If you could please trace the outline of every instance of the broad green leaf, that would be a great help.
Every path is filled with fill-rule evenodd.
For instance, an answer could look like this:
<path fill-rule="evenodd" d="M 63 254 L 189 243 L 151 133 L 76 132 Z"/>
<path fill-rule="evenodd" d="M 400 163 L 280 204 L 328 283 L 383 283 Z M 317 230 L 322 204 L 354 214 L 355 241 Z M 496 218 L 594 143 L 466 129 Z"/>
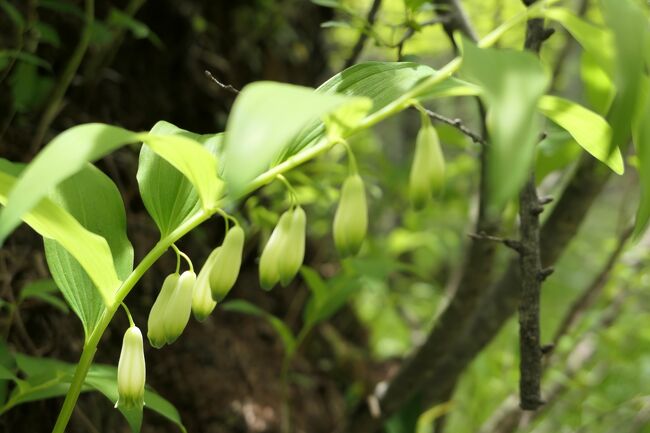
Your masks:
<path fill-rule="evenodd" d="M 92 123 L 73 127 L 60 134 L 51 141 L 26 168 L 10 194 L 7 206 L 0 214 L 0 240 L 2 240 L 18 225 L 23 214 L 30 210 L 58 184 L 83 168 L 86 163 L 94 161 L 128 143 L 140 141 L 146 142 L 153 150 L 186 176 L 198 191 L 204 207 L 209 208 L 215 204 L 222 185 L 216 175 L 216 163 L 213 155 L 193 140 L 178 136 L 161 136 L 145 133 L 137 133 L 121 128 L 104 124 Z"/>
<path fill-rule="evenodd" d="M 280 337 L 286 353 L 290 356 L 296 348 L 296 343 L 295 338 L 292 332 L 284 322 L 279 318 L 244 300 L 234 300 L 222 304 L 222 308 L 227 311 L 237 312 L 254 316 L 264 318 L 277 333 Z"/>
<path fill-rule="evenodd" d="M 60 311 L 66 314 L 70 311 L 67 305 L 61 298 L 57 296 L 59 289 L 52 279 L 45 279 L 43 280 L 37 280 L 29 283 L 20 290 L 19 299 L 22 303 L 25 299 L 33 298 L 38 299 L 47 303 L 58 309 Z"/>
<path fill-rule="evenodd" d="M 650 222 L 650 79 L 645 77 L 644 89 L 645 97 L 639 105 L 635 120 L 633 127 L 633 137 L 639 161 L 639 177 L 640 191 L 641 195 L 639 205 L 636 216 L 634 235 L 637 239 L 645 232 Z"/>
<path fill-rule="evenodd" d="M 487 150 L 487 168 L 488 200 L 494 210 L 499 209 L 518 192 L 529 172 L 540 131 L 537 109 L 538 100 L 546 91 L 549 81 L 548 75 L 537 58 L 529 52 L 491 49 L 481 49 L 466 39 L 463 39 L 463 62 L 462 71 L 470 80 L 482 87 L 483 91 L 482 95 L 488 105 L 487 124 L 490 140 Z"/>
<path fill-rule="evenodd" d="M 437 72 L 433 69 L 427 66 L 409 62 L 365 62 L 353 66 L 335 75 L 319 87 L 315 92 L 330 94 L 340 94 L 352 97 L 366 97 L 372 101 L 372 107 L 367 114 L 371 114 L 381 109 L 419 84 L 422 80 L 430 77 Z M 478 94 L 480 89 L 466 82 L 454 78 L 450 78 L 435 86 L 419 97 L 420 101 L 449 96 L 473 95 Z M 302 130 L 285 152 L 284 157 L 288 157 L 313 144 L 325 134 L 325 127 L 320 120 L 315 120 Z M 354 119 L 345 121 L 349 129 L 360 119 L 358 110 Z M 346 106 L 334 113 L 340 117 L 342 112 L 350 108 Z"/>
<path fill-rule="evenodd" d="M 256 82 L 245 87 L 235 101 L 228 120 L 225 139 L 223 162 L 224 166 L 224 176 L 232 196 L 236 197 L 244 191 L 246 184 L 269 168 L 282 154 L 295 136 L 299 133 L 304 126 L 344 105 L 350 99 L 339 95 L 318 93 L 309 88 L 273 82 Z"/>
<path fill-rule="evenodd" d="M 604 28 L 597 26 L 586 21 L 576 15 L 570 9 L 557 7 L 555 8 L 542 9 L 540 12 L 543 17 L 559 22 L 575 39 L 582 47 L 609 76 L 613 76 L 614 66 L 613 42 L 611 32 Z"/>
<path fill-rule="evenodd" d="M 106 239 L 88 230 L 68 212 L 48 198 L 41 198 L 39 203 L 23 216 L 26 223 L 42 236 L 57 242 L 84 268 L 99 291 L 106 304 L 111 303 L 114 291 L 121 283 L 116 273 L 110 249 Z M 7 200 L 7 195 L 16 182 L 16 178 L 7 173 L 17 170 L 15 166 L 5 160 L 0 160 L 0 203 L 5 204 Z"/>
<path fill-rule="evenodd" d="M 545 95 L 539 100 L 538 107 L 541 113 L 570 133 L 579 145 L 589 153 L 611 168 L 616 173 L 621 175 L 624 171 L 624 165 L 621 153 L 617 147 L 611 154 L 609 148 L 612 133 L 609 124 L 599 115 L 569 100 L 549 95 Z"/>
<path fill-rule="evenodd" d="M 121 195 L 112 180 L 94 166 L 87 164 L 85 168 L 62 182 L 51 195 L 52 200 L 64 208 L 88 230 L 101 236 L 107 241 L 117 276 L 122 281 L 127 278 L 133 268 L 133 248 L 126 234 L 126 215 Z M 87 336 L 91 333 L 105 308 L 88 274 L 75 258 L 57 242 L 46 239 L 44 243 L 47 262 L 54 279 L 67 301 L 82 321 Z M 116 288 L 109 294 L 111 302 Z"/>
<path fill-rule="evenodd" d="M 610 147 L 611 152 L 617 147 L 625 149 L 631 132 L 631 120 L 637 106 L 644 72 L 644 56 L 639 54 L 650 50 L 650 46 L 645 46 L 648 41 L 647 34 L 649 30 L 646 16 L 637 3 L 633 0 L 602 0 L 604 17 L 606 22 L 612 30 L 615 50 L 615 70 L 614 81 L 616 89 L 616 94 L 607 117 L 613 131 Z"/>
<path fill-rule="evenodd" d="M 148 145 L 144 144 L 141 149 L 140 154 L 137 177 L 141 196 L 147 210 L 156 223 L 163 237 L 178 226 L 188 217 L 200 209 L 200 201 L 196 190 L 186 176 L 152 150 Z M 205 148 L 215 156 L 223 134 L 211 136 L 201 136 L 181 129 L 167 122 L 160 121 L 152 128 L 151 133 L 157 135 L 169 135 L 176 134 L 203 143 Z"/>
<path fill-rule="evenodd" d="M 19 369 L 27 376 L 27 382 L 15 389 L 10 398 L 11 406 L 4 408 L 1 412 L 21 403 L 66 395 L 69 388 L 76 365 L 49 358 L 33 357 L 17 353 L 15 357 Z M 102 394 L 114 405 L 118 399 L 117 382 L 117 368 L 113 366 L 100 364 L 94 364 L 90 367 L 81 392 L 96 390 Z M 182 432 L 186 432 L 178 412 L 171 403 L 150 389 L 146 387 L 144 398 L 145 403 L 144 407 L 161 415 L 178 426 Z M 142 418 L 142 410 L 126 411 L 120 410 L 135 433 L 139 431 Z"/>
<path fill-rule="evenodd" d="M 312 293 L 312 297 L 308 301 L 304 311 L 304 320 L 307 326 L 313 326 L 327 319 L 337 312 L 357 290 L 358 284 L 357 280 L 346 277 L 328 279 L 326 283 L 317 272 L 306 266 L 301 267 L 301 274 Z"/>

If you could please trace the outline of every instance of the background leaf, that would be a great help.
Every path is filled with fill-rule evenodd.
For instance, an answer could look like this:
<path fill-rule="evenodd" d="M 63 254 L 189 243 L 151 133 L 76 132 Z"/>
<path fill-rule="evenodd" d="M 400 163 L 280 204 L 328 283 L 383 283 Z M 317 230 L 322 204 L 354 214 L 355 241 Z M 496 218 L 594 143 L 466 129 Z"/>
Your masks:
<path fill-rule="evenodd" d="M 66 303 L 56 295 L 59 293 L 59 289 L 56 284 L 52 279 L 44 279 L 40 280 L 32 281 L 22 288 L 19 295 L 19 299 L 21 302 L 27 299 L 34 298 L 45 302 L 51 305 L 66 314 L 69 313 L 69 309 Z"/>
<path fill-rule="evenodd" d="M 633 139 L 635 144 L 639 162 L 640 194 L 640 201 L 636 216 L 634 235 L 637 239 L 644 233 L 650 222 L 650 117 L 650 79 L 646 76 L 644 86 L 645 100 L 639 107 L 635 119 L 633 131 Z"/>
<path fill-rule="evenodd" d="M 284 347 L 286 354 L 291 355 L 294 351 L 296 347 L 296 342 L 293 333 L 281 319 L 244 300 L 233 300 L 222 304 L 222 308 L 227 311 L 237 312 L 264 318 L 279 335 Z"/>
<path fill-rule="evenodd" d="M 466 39 L 463 39 L 463 62 L 462 71 L 469 79 L 484 88 L 483 94 L 488 106 L 487 123 L 490 140 L 487 153 L 489 202 L 496 209 L 501 207 L 518 192 L 529 171 L 540 130 L 536 113 L 538 100 L 544 93 L 548 85 L 549 78 L 539 61 L 533 54 L 527 52 L 491 49 L 481 49 Z M 506 179 L 504 173 L 508 174 Z"/>
<path fill-rule="evenodd" d="M 87 229 L 102 236 L 107 241 L 118 278 L 123 281 L 133 269 L 133 248 L 126 234 L 126 219 L 124 206 L 120 193 L 111 179 L 95 167 L 89 164 L 85 168 L 60 184 L 51 196 L 53 200 L 67 210 Z M 47 262 L 54 279 L 72 308 L 82 321 L 86 335 L 90 334 L 98 321 L 104 306 L 88 274 L 75 258 L 56 241 L 45 239 L 44 243 Z"/>
<path fill-rule="evenodd" d="M 163 237 L 179 225 L 188 217 L 200 209 L 200 201 L 196 190 L 188 179 L 168 162 L 153 151 L 148 145 L 144 144 L 140 152 L 137 177 L 140 193 L 147 210 L 156 223 Z M 206 149 L 216 156 L 223 134 L 219 134 L 212 136 L 201 136 L 181 129 L 165 121 L 160 121 L 152 128 L 151 133 L 158 135 L 180 135 L 202 143 Z"/>
<path fill-rule="evenodd" d="M 539 101 L 538 108 L 544 115 L 570 133 L 579 145 L 593 156 L 611 168 L 616 173 L 621 175 L 624 171 L 624 165 L 621 153 L 617 147 L 611 154 L 609 148 L 612 133 L 609 125 L 602 117 L 580 105 L 566 99 L 553 96 L 545 95 Z"/>
<path fill-rule="evenodd" d="M 75 364 L 70 364 L 54 359 L 28 356 L 23 354 L 16 354 L 15 359 L 18 369 L 28 377 L 25 381 L 14 379 L 18 384 L 10 397 L 9 404 L 2 408 L 1 413 L 19 404 L 42 399 L 62 396 L 66 394 L 74 374 Z M 100 364 L 93 364 L 90 368 L 82 389 L 83 392 L 95 390 L 103 394 L 113 406 L 118 399 L 117 382 L 117 368 L 113 366 Z M 145 403 L 144 407 L 161 415 L 178 426 L 181 431 L 186 432 L 178 412 L 171 403 L 150 389 L 146 387 L 144 398 Z M 142 419 L 142 410 L 127 411 L 119 408 L 134 432 L 139 432 Z"/>

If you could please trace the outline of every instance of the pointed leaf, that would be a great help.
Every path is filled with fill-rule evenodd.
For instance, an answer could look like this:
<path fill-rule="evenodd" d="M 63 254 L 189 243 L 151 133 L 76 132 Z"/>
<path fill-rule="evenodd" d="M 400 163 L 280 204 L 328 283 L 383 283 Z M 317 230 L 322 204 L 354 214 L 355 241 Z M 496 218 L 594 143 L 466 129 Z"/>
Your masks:
<path fill-rule="evenodd" d="M 256 82 L 245 87 L 235 101 L 227 125 L 224 149 L 224 176 L 233 197 L 238 196 L 248 183 L 275 163 L 290 143 L 303 127 L 347 103 L 349 98 L 338 95 L 328 95 L 316 92 L 312 89 L 304 87 L 272 82 Z"/>
<path fill-rule="evenodd" d="M 86 167 L 61 183 L 51 195 L 52 199 L 67 210 L 87 229 L 102 236 L 107 241 L 118 278 L 124 281 L 133 269 L 133 248 L 126 234 L 126 216 L 122 198 L 116 186 L 111 179 L 95 167 L 89 164 Z M 57 242 L 46 239 L 45 244 L 46 259 L 54 280 L 75 312 L 81 318 L 87 336 L 93 330 L 104 308 L 103 304 L 98 296 L 92 280 L 76 259 Z M 116 286 L 111 293 L 111 303 L 115 290 Z"/>
<path fill-rule="evenodd" d="M 487 156 L 489 202 L 494 210 L 500 208 L 518 192 L 529 172 L 540 130 L 537 114 L 537 102 L 546 90 L 549 80 L 548 75 L 537 58 L 528 52 L 479 48 L 467 39 L 463 39 L 463 61 L 462 72 L 473 82 L 480 85 L 484 91 L 483 96 L 488 105 L 487 124 L 490 140 Z"/>
<path fill-rule="evenodd" d="M 23 216 L 26 223 L 45 238 L 58 242 L 86 271 L 89 277 L 101 293 L 101 298 L 93 289 L 95 304 L 102 305 L 102 297 L 106 304 L 111 304 L 113 292 L 121 283 L 116 272 L 109 246 L 104 238 L 89 231 L 69 213 L 53 201 L 44 197 L 31 211 Z M 6 203 L 8 193 L 16 182 L 16 178 L 6 173 L 17 168 L 5 160 L 0 160 L 0 203 Z"/>
<path fill-rule="evenodd" d="M 199 197 L 191 182 L 182 173 L 152 150 L 146 143 L 141 149 L 140 153 L 137 177 L 141 196 L 147 210 L 156 223 L 163 237 L 178 226 L 188 217 L 200 209 Z M 208 139 L 181 129 L 165 121 L 159 121 L 150 132 L 157 135 L 180 135 L 202 143 Z M 217 156 L 217 150 L 223 134 L 218 134 L 211 137 L 210 145 L 203 144 L 213 155 Z"/>
<path fill-rule="evenodd" d="M 604 118 L 580 105 L 566 99 L 553 96 L 545 95 L 539 100 L 538 107 L 543 114 L 570 133 L 579 145 L 592 155 L 610 167 L 616 173 L 621 175 L 624 171 L 624 162 L 620 151 L 617 147 L 614 152 L 610 153 L 609 148 L 612 133 L 609 125 Z"/>
<path fill-rule="evenodd" d="M 0 241 L 4 239 L 18 224 L 22 216 L 32 208 L 58 184 L 83 168 L 87 162 L 92 162 L 128 143 L 144 141 L 157 153 L 187 177 L 197 190 L 205 208 L 213 206 L 220 191 L 221 183 L 216 175 L 216 162 L 213 155 L 196 142 L 188 138 L 176 136 L 161 136 L 145 133 L 135 133 L 122 128 L 103 124 L 93 123 L 73 127 L 60 134 L 51 141 L 26 168 L 10 194 L 7 206 L 0 214 Z"/>

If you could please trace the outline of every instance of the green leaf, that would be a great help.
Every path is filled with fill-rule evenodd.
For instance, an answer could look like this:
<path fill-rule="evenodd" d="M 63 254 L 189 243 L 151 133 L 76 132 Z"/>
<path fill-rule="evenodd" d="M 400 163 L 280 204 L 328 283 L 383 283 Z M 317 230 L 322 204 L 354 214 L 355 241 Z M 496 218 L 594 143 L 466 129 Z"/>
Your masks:
<path fill-rule="evenodd" d="M 233 197 L 237 197 L 245 188 L 246 184 L 273 165 L 304 126 L 344 105 L 350 99 L 339 95 L 318 93 L 309 88 L 273 82 L 257 82 L 244 87 L 234 103 L 227 124 L 224 149 L 224 178 Z"/>
<path fill-rule="evenodd" d="M 126 216 L 123 201 L 118 189 L 109 177 L 92 165 L 87 164 L 85 168 L 62 182 L 51 195 L 52 200 L 63 207 L 87 229 L 101 236 L 107 241 L 117 276 L 122 281 L 127 278 L 133 268 L 133 248 L 126 234 Z M 44 243 L 47 262 L 54 279 L 67 301 L 82 321 L 87 336 L 91 333 L 97 323 L 104 308 L 103 304 L 89 275 L 74 257 L 57 242 L 46 239 Z M 110 294 L 111 303 L 116 288 Z"/>
<path fill-rule="evenodd" d="M 609 148 L 612 132 L 610 126 L 602 117 L 580 105 L 566 99 L 545 94 L 539 101 L 538 108 L 544 115 L 570 133 L 579 145 L 589 153 L 611 168 L 616 173 L 621 175 L 624 171 L 624 165 L 621 153 L 617 147 L 611 154 Z"/>
<path fill-rule="evenodd" d="M 163 237 L 181 224 L 185 219 L 200 209 L 200 202 L 198 194 L 190 181 L 177 169 L 154 152 L 146 143 L 141 147 L 137 177 L 141 196 L 147 210 L 156 223 Z M 222 134 L 211 136 L 201 136 L 181 129 L 167 122 L 160 121 L 152 128 L 151 133 L 157 135 L 179 135 L 203 143 L 205 148 L 212 154 L 216 156 L 222 138 Z"/>
<path fill-rule="evenodd" d="M 15 389 L 10 399 L 11 404 L 4 408 L 3 412 L 16 405 L 27 402 L 65 395 L 69 388 L 76 365 L 63 362 L 55 359 L 34 357 L 16 353 L 16 360 L 18 367 L 27 377 L 27 381 Z M 117 370 L 114 366 L 99 364 L 92 364 L 83 384 L 82 392 L 95 390 L 104 395 L 114 405 L 118 398 L 117 383 Z M 178 426 L 181 431 L 186 433 L 178 412 L 171 403 L 150 389 L 146 387 L 144 398 L 145 403 L 144 407 L 161 415 Z M 139 432 L 142 419 L 142 410 L 127 411 L 119 408 L 134 432 Z"/>
<path fill-rule="evenodd" d="M 613 42 L 611 32 L 604 28 L 597 26 L 586 21 L 576 15 L 568 8 L 556 8 L 540 9 L 541 16 L 559 22 L 575 39 L 582 47 L 609 76 L 613 76 L 614 66 Z"/>
<path fill-rule="evenodd" d="M 646 231 L 650 222 L 650 120 L 650 79 L 645 78 L 644 89 L 645 97 L 642 104 L 639 104 L 633 127 L 633 137 L 639 161 L 639 180 L 641 196 L 637 212 L 634 233 L 635 239 L 639 239 L 642 234 Z"/>
<path fill-rule="evenodd" d="M 112 8 L 108 20 L 107 20 L 110 25 L 118 28 L 123 28 L 129 30 L 136 39 L 148 39 L 158 48 L 162 48 L 163 44 L 159 37 L 144 23 L 135 19 L 131 16 L 123 12 L 118 9 Z"/>
<path fill-rule="evenodd" d="M 19 299 L 21 302 L 29 298 L 33 298 L 41 300 L 49 304 L 66 314 L 69 313 L 69 309 L 66 303 L 56 295 L 59 291 L 58 287 L 52 279 L 45 279 L 41 280 L 32 281 L 22 288 L 19 295 Z"/>
<path fill-rule="evenodd" d="M 24 221 L 45 238 L 55 240 L 72 255 L 86 271 L 108 305 L 111 301 L 115 290 L 121 283 L 116 273 L 110 249 L 106 239 L 89 231 L 69 213 L 53 201 L 47 198 L 41 198 L 39 203 L 28 213 L 24 215 Z M 6 173 L 15 173 L 21 169 L 5 160 L 0 160 L 0 203 L 6 203 L 9 192 L 16 182 L 16 178 Z"/>
<path fill-rule="evenodd" d="M 614 82 L 616 89 L 616 95 L 608 114 L 607 119 L 613 130 L 610 151 L 612 151 L 617 147 L 625 148 L 631 133 L 631 120 L 639 102 L 638 96 L 641 88 L 644 74 L 644 56 L 639 54 L 649 50 L 647 34 L 649 30 L 646 14 L 633 0 L 602 0 L 604 17 L 606 22 L 612 30 L 614 36 L 615 66 Z"/>
<path fill-rule="evenodd" d="M 342 277 L 329 279 L 326 283 L 317 272 L 306 266 L 301 267 L 301 274 L 307 285 L 312 292 L 312 296 L 308 301 L 304 311 L 304 320 L 307 326 L 311 327 L 329 318 L 338 311 L 357 290 L 358 286 L 358 281 L 354 278 Z"/>
<path fill-rule="evenodd" d="M 487 148 L 487 167 L 488 201 L 494 210 L 499 209 L 519 191 L 529 172 L 540 130 L 536 104 L 547 88 L 549 81 L 548 75 L 537 58 L 528 52 L 479 48 L 467 39 L 463 39 L 463 62 L 462 71 L 469 79 L 483 87 L 483 96 L 488 105 L 487 124 L 491 144 Z"/>
<path fill-rule="evenodd" d="M 335 75 L 319 87 L 315 92 L 329 94 L 340 94 L 352 97 L 362 97 L 369 98 L 372 102 L 372 107 L 367 114 L 371 114 L 381 109 L 416 86 L 423 80 L 435 74 L 435 70 L 427 66 L 409 62 L 365 62 L 353 66 Z M 471 94 L 478 94 L 480 89 L 468 83 L 453 78 L 449 78 L 435 86 L 418 98 L 422 101 L 448 96 L 457 96 Z M 316 119 L 302 130 L 284 154 L 283 158 L 293 155 L 314 143 L 325 134 L 325 127 L 322 121 Z M 360 120 L 358 109 L 355 118 L 345 120 L 348 128 L 355 126 L 356 121 Z M 343 109 L 336 110 L 335 116 L 342 117 L 343 112 L 350 109 L 347 104 Z"/>
<path fill-rule="evenodd" d="M 5 64 L 8 59 L 15 59 L 34 66 L 41 67 L 47 70 L 51 70 L 51 66 L 48 62 L 41 58 L 33 54 L 27 52 L 16 50 L 0 50 L 0 64 Z"/>
<path fill-rule="evenodd" d="M 86 163 L 94 161 L 128 143 L 139 141 L 144 141 L 157 153 L 187 177 L 197 190 L 204 207 L 209 208 L 215 204 L 222 185 L 216 175 L 216 162 L 214 156 L 194 140 L 178 136 L 161 136 L 145 133 L 135 133 L 119 127 L 96 123 L 74 126 L 54 138 L 27 167 L 11 192 L 7 206 L 0 214 L 0 240 L 4 240 L 9 233 L 18 225 L 23 214 L 28 211 L 55 186 L 83 168 Z"/>
<path fill-rule="evenodd" d="M 222 304 L 222 308 L 227 311 L 237 312 L 254 316 L 264 318 L 279 335 L 286 353 L 289 357 L 294 351 L 296 347 L 296 343 L 295 338 L 292 332 L 284 322 L 279 318 L 244 300 L 234 300 Z"/>
<path fill-rule="evenodd" d="M 22 15 L 12 4 L 5 0 L 0 0 L 0 9 L 4 10 L 5 12 L 21 33 L 25 26 L 25 21 Z"/>

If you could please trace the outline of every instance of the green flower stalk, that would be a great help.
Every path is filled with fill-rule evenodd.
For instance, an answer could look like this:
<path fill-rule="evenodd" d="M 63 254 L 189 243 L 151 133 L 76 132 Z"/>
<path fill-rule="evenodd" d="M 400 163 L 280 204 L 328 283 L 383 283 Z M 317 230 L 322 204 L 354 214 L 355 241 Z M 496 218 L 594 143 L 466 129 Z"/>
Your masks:
<path fill-rule="evenodd" d="M 155 348 L 161 348 L 166 342 L 166 336 L 164 328 L 165 315 L 165 311 L 169 301 L 177 285 L 180 276 L 178 273 L 174 273 L 167 276 L 164 281 L 160 292 L 150 311 L 147 330 L 147 336 L 151 346 Z"/>
<path fill-rule="evenodd" d="M 166 344 L 171 344 L 182 334 L 189 320 L 192 304 L 193 292 L 196 281 L 196 274 L 191 271 L 185 271 L 180 276 L 172 294 L 165 308 L 164 313 L 163 324 Z"/>
<path fill-rule="evenodd" d="M 238 224 L 229 230 L 226 234 L 220 251 L 215 260 L 210 273 L 210 284 L 213 300 L 220 302 L 224 298 L 234 285 L 239 274 L 241 264 L 245 235 L 243 230 Z"/>
<path fill-rule="evenodd" d="M 357 254 L 362 244 L 367 232 L 367 207 L 364 184 L 362 179 L 357 173 L 348 177 L 343 184 L 339 204 L 334 218 L 333 227 L 333 233 L 336 248 L 342 256 L 348 256 Z"/>
<path fill-rule="evenodd" d="M 143 338 L 140 329 L 136 326 L 132 326 L 127 329 L 124 335 L 122 348 L 118 364 L 117 381 L 118 393 L 119 397 L 114 407 L 135 408 L 142 408 L 144 404 L 144 393 L 146 378 L 146 369 L 143 346 Z"/>
<path fill-rule="evenodd" d="M 268 290 L 272 289 L 280 280 L 279 261 L 282 259 L 286 249 L 286 241 L 291 229 L 293 216 L 291 211 L 286 211 L 281 216 L 278 223 L 274 229 L 262 253 L 259 263 L 259 272 L 260 284 L 263 289 Z"/>
<path fill-rule="evenodd" d="M 445 162 L 437 133 L 426 113 L 421 113 L 421 119 L 422 125 L 418 133 L 416 140 L 416 147 L 409 180 L 409 197 L 413 205 L 416 209 L 420 209 L 426 206 L 433 194 L 442 190 L 444 183 Z"/>
<path fill-rule="evenodd" d="M 278 258 L 278 272 L 281 284 L 286 287 L 291 280 L 295 277 L 303 263 L 305 250 L 306 215 L 302 207 L 298 206 L 291 212 L 291 223 L 286 237 L 285 246 L 280 253 L 282 256 Z"/>
<path fill-rule="evenodd" d="M 192 300 L 192 311 L 195 318 L 199 321 L 204 321 L 213 311 L 217 304 L 218 303 L 213 300 L 210 285 L 210 275 L 215 262 L 222 248 L 223 247 L 216 247 L 211 253 L 206 260 L 197 277 Z"/>

